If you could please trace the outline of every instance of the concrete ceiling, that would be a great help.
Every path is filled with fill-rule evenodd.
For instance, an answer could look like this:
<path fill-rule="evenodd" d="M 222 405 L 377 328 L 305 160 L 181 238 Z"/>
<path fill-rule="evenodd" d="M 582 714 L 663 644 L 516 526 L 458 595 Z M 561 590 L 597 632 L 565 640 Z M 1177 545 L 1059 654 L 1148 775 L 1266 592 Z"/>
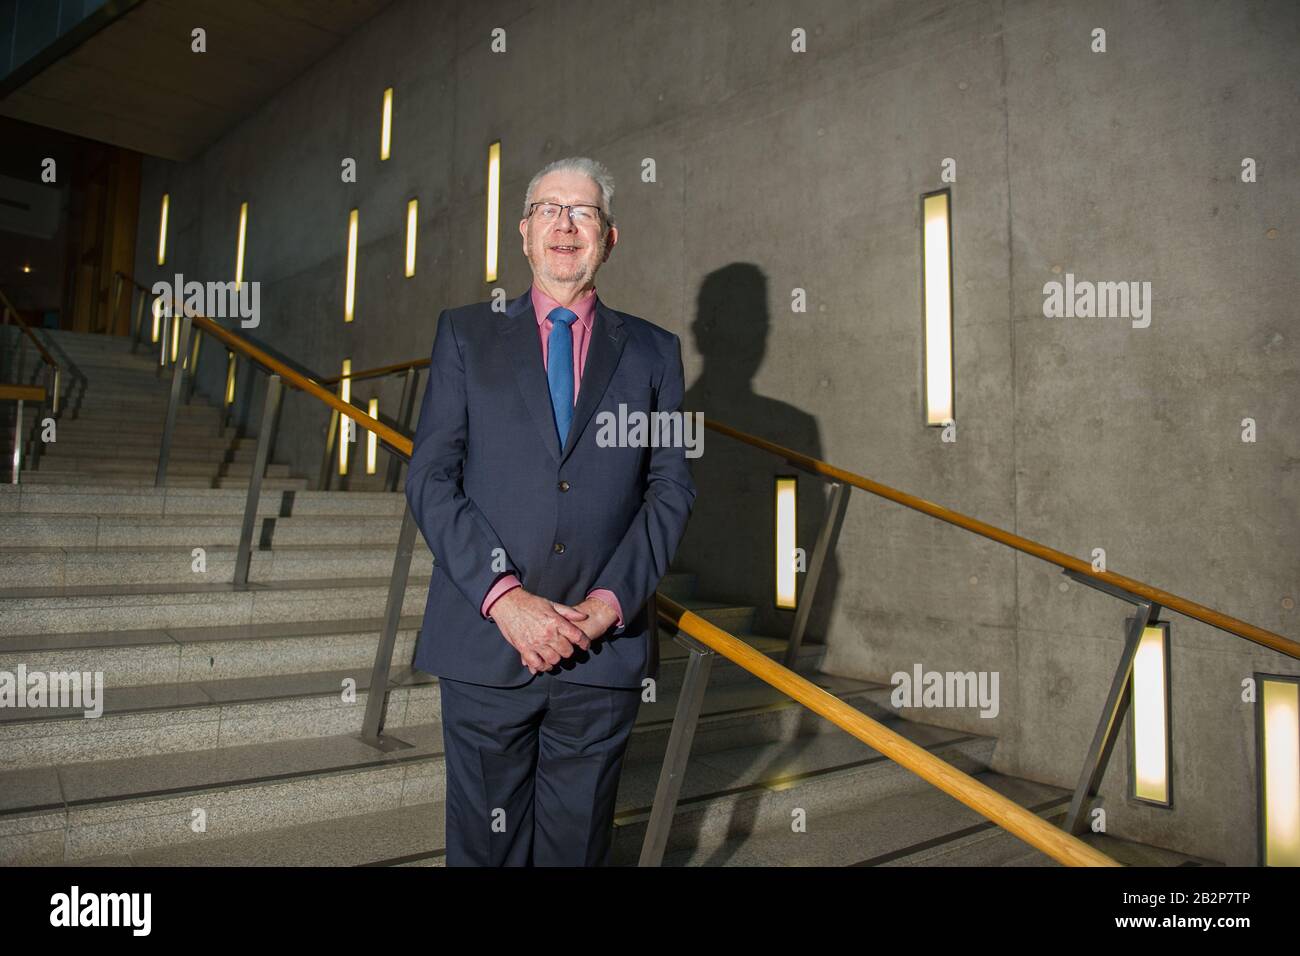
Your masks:
<path fill-rule="evenodd" d="M 52 47 L 6 81 L 0 92 L 0 114 L 166 159 L 187 162 L 330 50 L 357 27 L 389 4 L 386 0 L 140 0 L 71 48 Z M 191 32 L 196 26 L 205 28 L 207 53 L 191 53 Z"/>

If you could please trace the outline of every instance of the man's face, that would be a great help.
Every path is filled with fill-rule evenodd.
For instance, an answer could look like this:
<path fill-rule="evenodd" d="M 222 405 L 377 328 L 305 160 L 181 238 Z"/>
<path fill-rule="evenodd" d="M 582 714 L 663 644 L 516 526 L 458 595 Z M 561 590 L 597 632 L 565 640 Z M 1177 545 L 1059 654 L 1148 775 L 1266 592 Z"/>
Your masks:
<path fill-rule="evenodd" d="M 617 240 L 617 229 L 611 226 L 606 233 L 604 219 L 590 225 L 576 225 L 570 220 L 569 210 L 565 210 L 551 223 L 544 223 L 537 212 L 519 222 L 524 251 L 535 277 L 554 284 L 585 284 L 592 280 L 603 262 L 607 259 Z M 601 193 L 597 183 L 582 173 L 571 171 L 556 171 L 542 177 L 530 202 L 554 202 L 562 204 L 588 204 L 600 208 Z"/>

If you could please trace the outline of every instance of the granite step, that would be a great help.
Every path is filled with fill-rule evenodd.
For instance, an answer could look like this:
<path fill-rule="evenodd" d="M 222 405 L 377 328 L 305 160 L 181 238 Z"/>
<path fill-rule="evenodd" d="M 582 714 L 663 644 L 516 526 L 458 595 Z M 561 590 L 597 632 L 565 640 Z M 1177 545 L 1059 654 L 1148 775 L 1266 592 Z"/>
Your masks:
<path fill-rule="evenodd" d="M 95 674 L 95 661 L 106 661 L 97 717 L 87 718 L 85 708 L 10 708 L 0 711 L 0 769 L 15 769 L 279 740 L 359 732 L 363 713 L 340 693 L 349 684 L 360 696 L 368 692 L 380 621 L 365 630 L 347 622 L 330 622 L 327 633 L 313 635 L 301 624 L 292 638 L 267 628 L 192 629 L 140 635 L 151 644 L 59 647 L 32 639 L 22 642 L 23 650 L 0 650 L 0 668 L 16 673 L 74 670 L 80 674 Z M 781 702 L 744 670 L 728 664 L 712 676 L 706 710 L 729 718 L 710 725 L 710 734 L 724 733 L 735 711 L 750 711 L 754 726 L 744 728 L 744 735 L 793 732 L 777 715 L 761 716 L 759 706 Z M 418 702 L 428 720 L 436 720 L 441 702 L 435 678 L 409 669 L 420 621 L 408 617 L 399 631 L 390 688 L 401 692 L 407 720 Z M 646 718 L 670 723 L 685 665 L 684 657 L 663 661 L 655 697 L 672 703 L 667 709 L 659 702 L 645 704 Z M 318 651 L 300 652 L 311 639 L 333 639 L 333 658 L 346 651 L 354 655 L 347 665 L 302 671 L 303 659 L 329 656 Z M 879 711 L 877 686 L 863 686 L 845 694 L 862 698 Z M 250 641 L 262 649 L 279 648 L 280 658 L 251 661 Z M 120 678 L 139 675 L 163 679 L 153 683 L 122 684 Z M 800 665 L 811 675 L 821 656 L 809 652 Z M 247 672 L 239 676 L 220 676 L 237 669 Z M 239 632 L 262 635 L 241 638 Z"/>
<path fill-rule="evenodd" d="M 110 630 L 164 629 L 178 627 L 313 621 L 380 616 L 385 612 L 389 578 L 338 579 L 327 584 L 315 581 L 253 582 L 245 588 L 229 584 L 163 584 L 60 587 L 6 588 L 0 591 L 0 648 L 7 636 Z M 402 614 L 423 614 L 429 578 L 411 577 L 405 593 Z"/>
<path fill-rule="evenodd" d="M 108 513 L 99 516 L 80 514 L 0 514 L 0 536 L 28 547 L 126 546 L 131 547 L 212 547 L 239 544 L 243 497 L 240 513 L 198 514 Z M 395 547 L 400 530 L 401 516 L 358 513 L 337 515 L 307 514 L 279 518 L 270 506 L 259 501 L 259 519 L 254 529 L 254 540 L 260 545 L 331 545 L 363 547 L 385 545 Z M 172 491 L 190 490 L 176 487 L 180 480 L 169 478 Z M 263 479 L 264 488 L 273 479 Z"/>
<path fill-rule="evenodd" d="M 391 727 L 391 734 L 414 746 L 387 752 L 376 751 L 349 735 L 264 743 L 0 773 L 0 862 L 7 864 L 68 862 L 153 848 L 193 847 L 211 839 L 257 834 L 284 827 L 439 801 L 444 797 L 441 726 L 436 722 Z M 862 788 L 881 774 L 886 760 L 822 720 L 830 730 L 795 739 L 769 741 L 770 747 L 803 753 L 799 784 L 810 799 L 828 786 Z M 668 729 L 641 708 L 618 793 L 618 829 L 629 830 L 653 797 Z M 792 785 L 785 769 L 745 768 L 737 774 L 716 757 L 714 766 L 693 760 L 683 785 L 683 808 L 688 815 L 703 797 L 731 803 Z M 943 757 L 973 768 L 984 766 L 992 741 L 898 720 L 895 728 Z M 874 788 L 892 791 L 920 784 L 891 775 Z M 189 827 L 195 808 L 206 811 L 207 831 L 197 834 Z M 713 718 L 744 731 L 743 714 L 730 713 Z M 709 827 L 699 838 L 722 837 L 727 828 Z M 827 743 L 834 736 L 842 739 L 838 748 Z"/>
<path fill-rule="evenodd" d="M 100 492 L 64 487 L 32 488 L 0 484 L 0 521 L 7 514 L 29 513 L 94 516 L 115 514 L 186 515 L 200 516 L 221 515 L 242 516 L 247 497 L 231 490 L 156 488 L 150 483 L 132 487 L 112 489 Z M 407 501 L 402 494 L 347 495 L 334 492 L 306 491 L 261 496 L 258 513 L 264 515 L 394 517 L 399 524 Z M 14 540 L 6 535 L 0 526 L 0 540 Z M 88 540 L 71 544 L 94 542 Z"/>
<path fill-rule="evenodd" d="M 34 472 L 22 474 L 21 481 L 33 485 L 68 485 L 100 489 L 112 486 L 138 486 L 142 479 L 136 475 L 113 475 L 107 476 L 81 472 Z M 248 478 L 215 478 L 204 476 L 168 476 L 168 485 L 177 488 L 248 489 Z M 307 478 L 284 478 L 270 477 L 263 480 L 261 487 L 263 491 L 307 490 L 311 483 Z"/>
<path fill-rule="evenodd" d="M 138 585 L 154 583 L 230 583 L 233 579 L 238 548 L 232 545 L 211 546 L 197 536 L 195 547 L 105 546 L 101 547 L 7 548 L 0 550 L 0 581 L 7 587 Z M 359 546 L 279 545 L 250 552 L 249 580 L 256 582 L 282 580 L 330 580 L 354 577 L 381 577 L 392 572 L 395 555 L 393 545 Z M 412 555 L 411 573 L 427 577 L 432 573 L 432 556 L 427 548 L 419 548 Z M 194 548 L 203 547 L 204 570 L 195 569 Z"/>

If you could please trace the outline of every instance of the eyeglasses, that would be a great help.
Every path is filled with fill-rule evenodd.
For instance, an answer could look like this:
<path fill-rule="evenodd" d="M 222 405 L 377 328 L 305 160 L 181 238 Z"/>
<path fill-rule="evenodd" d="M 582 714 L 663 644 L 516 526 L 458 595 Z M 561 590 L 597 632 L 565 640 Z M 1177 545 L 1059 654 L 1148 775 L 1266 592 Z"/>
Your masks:
<path fill-rule="evenodd" d="M 598 206 L 586 204 L 562 204 L 551 202 L 535 202 L 530 205 L 529 213 L 530 217 L 534 212 L 542 223 L 552 223 L 558 220 L 562 210 L 568 209 L 570 221 L 577 226 L 587 226 L 594 225 L 600 222 L 602 213 Z"/>

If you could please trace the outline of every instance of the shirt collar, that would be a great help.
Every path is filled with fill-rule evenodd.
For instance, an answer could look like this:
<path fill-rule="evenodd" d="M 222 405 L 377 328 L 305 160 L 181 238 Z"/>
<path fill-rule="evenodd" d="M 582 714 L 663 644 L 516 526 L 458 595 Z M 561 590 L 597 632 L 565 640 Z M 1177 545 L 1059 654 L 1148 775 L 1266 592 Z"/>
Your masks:
<path fill-rule="evenodd" d="M 594 287 L 569 307 L 577 316 L 577 321 L 582 323 L 585 330 L 590 333 L 593 326 L 596 301 L 596 291 Z M 557 302 L 533 284 L 531 288 L 531 299 L 537 323 L 540 327 L 552 311 L 559 306 Z"/>

